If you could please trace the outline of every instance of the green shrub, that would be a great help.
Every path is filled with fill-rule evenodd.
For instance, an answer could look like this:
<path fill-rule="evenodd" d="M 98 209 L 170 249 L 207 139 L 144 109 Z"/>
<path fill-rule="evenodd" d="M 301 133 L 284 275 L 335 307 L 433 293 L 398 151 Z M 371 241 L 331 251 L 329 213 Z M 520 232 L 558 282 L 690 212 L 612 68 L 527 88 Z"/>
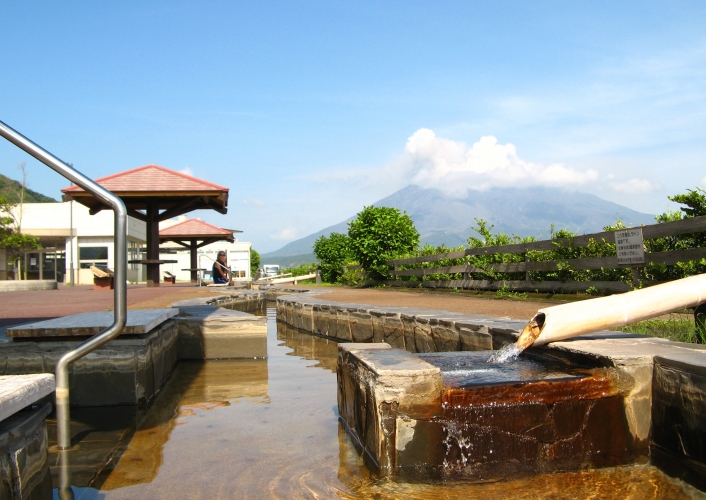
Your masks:
<path fill-rule="evenodd" d="M 318 238 L 314 244 L 314 252 L 320 263 L 322 280 L 329 283 L 333 283 L 340 282 L 343 274 L 343 266 L 349 263 L 352 259 L 350 240 L 348 236 L 344 234 L 333 232 L 328 237 L 322 236 Z"/>
<path fill-rule="evenodd" d="M 354 259 L 362 265 L 370 278 L 376 280 L 387 279 L 389 275 L 387 261 L 417 250 L 419 243 L 419 234 L 414 226 L 411 217 L 395 208 L 367 206 L 349 224 L 348 235 L 350 239 L 350 246 Z"/>

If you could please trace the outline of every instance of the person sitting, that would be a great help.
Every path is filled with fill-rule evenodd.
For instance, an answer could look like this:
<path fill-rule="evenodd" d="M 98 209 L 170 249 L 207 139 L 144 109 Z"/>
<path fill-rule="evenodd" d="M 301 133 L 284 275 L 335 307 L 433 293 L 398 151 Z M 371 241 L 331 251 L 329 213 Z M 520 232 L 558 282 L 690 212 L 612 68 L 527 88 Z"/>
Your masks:
<path fill-rule="evenodd" d="M 225 252 L 220 251 L 218 254 L 217 259 L 214 263 L 212 271 L 213 281 L 214 284 L 231 284 L 228 274 L 229 270 L 226 264 L 226 257 Z"/>

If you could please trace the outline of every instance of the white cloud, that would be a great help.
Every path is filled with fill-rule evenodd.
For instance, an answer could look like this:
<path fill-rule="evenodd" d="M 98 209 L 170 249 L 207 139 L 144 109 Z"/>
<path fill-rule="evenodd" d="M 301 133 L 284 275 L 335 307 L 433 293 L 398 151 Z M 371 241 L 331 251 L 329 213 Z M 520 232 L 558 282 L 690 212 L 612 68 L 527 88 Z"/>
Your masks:
<path fill-rule="evenodd" d="M 296 238 L 296 229 L 289 227 L 281 230 L 277 233 L 270 236 L 274 239 L 281 240 L 290 240 Z"/>
<path fill-rule="evenodd" d="M 410 182 L 425 188 L 437 188 L 452 196 L 465 196 L 469 190 L 484 190 L 495 187 L 523 187 L 532 185 L 557 186 L 573 186 L 585 184 L 598 179 L 598 173 L 592 169 L 581 171 L 556 163 L 546 165 L 527 161 L 518 157 L 514 144 L 499 144 L 494 136 L 484 136 L 469 148 L 465 143 L 438 137 L 432 130 L 422 128 L 414 133 L 407 141 L 405 158 Z"/>
<path fill-rule="evenodd" d="M 244 205 L 255 206 L 261 207 L 259 206 L 264 206 L 265 204 L 262 200 L 254 198 L 250 199 L 246 199 L 242 201 L 243 206 Z"/>
<path fill-rule="evenodd" d="M 194 174 L 193 170 L 189 167 L 182 168 L 184 169 L 179 170 L 179 172 L 190 176 L 194 176 Z"/>
<path fill-rule="evenodd" d="M 612 189 L 616 191 L 628 194 L 644 194 L 649 193 L 655 190 L 657 186 L 646 180 L 635 178 L 628 181 L 620 183 L 611 184 Z"/>
<path fill-rule="evenodd" d="M 706 175 L 701 181 L 701 186 L 704 188 L 706 188 Z"/>

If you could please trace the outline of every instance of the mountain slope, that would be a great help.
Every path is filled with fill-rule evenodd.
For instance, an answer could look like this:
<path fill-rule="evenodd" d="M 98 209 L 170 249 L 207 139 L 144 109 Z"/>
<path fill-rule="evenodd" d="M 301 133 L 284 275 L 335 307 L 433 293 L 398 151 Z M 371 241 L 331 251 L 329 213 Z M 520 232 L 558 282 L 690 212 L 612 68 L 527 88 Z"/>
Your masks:
<path fill-rule="evenodd" d="M 20 200 L 20 195 L 22 186 L 20 182 L 14 180 L 0 174 L 0 196 L 3 196 L 12 203 L 18 203 Z M 25 188 L 25 192 L 24 203 L 43 203 L 56 202 L 56 200 L 29 189 Z"/>
<path fill-rule="evenodd" d="M 614 223 L 618 220 L 629 226 L 654 223 L 654 216 L 638 212 L 590 194 L 546 188 L 516 189 L 494 189 L 480 192 L 471 190 L 466 198 L 454 199 L 435 189 L 424 189 L 417 186 L 408 186 L 377 202 L 374 206 L 390 206 L 406 211 L 412 218 L 423 242 L 436 246 L 443 244 L 451 247 L 465 244 L 469 236 L 477 234 L 471 229 L 476 225 L 475 218 L 484 219 L 494 226 L 493 231 L 522 236 L 533 236 L 545 239 L 550 236 L 550 228 L 553 223 L 556 229 L 567 229 L 582 234 L 601 231 L 603 227 Z M 347 233 L 347 224 L 352 218 L 290 243 L 278 250 L 262 256 L 281 256 L 310 253 L 314 242 L 321 235 L 328 235 L 333 232 Z"/>
<path fill-rule="evenodd" d="M 337 232 L 346 234 L 348 230 L 348 222 L 353 220 L 354 216 L 345 221 L 323 229 L 315 233 L 289 243 L 278 250 L 271 252 L 262 254 L 262 258 L 277 256 L 290 256 L 302 254 L 311 254 L 312 252 L 314 242 L 321 236 L 328 236 L 333 232 Z"/>

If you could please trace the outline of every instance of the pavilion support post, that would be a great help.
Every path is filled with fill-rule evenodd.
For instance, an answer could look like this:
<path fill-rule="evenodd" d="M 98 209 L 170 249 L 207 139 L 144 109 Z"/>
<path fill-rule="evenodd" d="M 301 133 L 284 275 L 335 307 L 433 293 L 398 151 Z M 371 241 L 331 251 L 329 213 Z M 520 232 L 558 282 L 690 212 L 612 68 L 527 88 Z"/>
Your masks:
<path fill-rule="evenodd" d="M 198 266 L 197 257 L 197 252 L 198 246 L 196 240 L 191 240 L 190 245 L 190 253 L 191 283 L 198 283 L 198 274 L 200 272 L 196 270 Z"/>
<path fill-rule="evenodd" d="M 146 259 L 155 261 L 159 260 L 159 202 L 155 199 L 149 199 L 147 203 L 146 212 Z M 147 275 L 147 287 L 159 287 L 160 283 L 160 267 L 158 263 L 146 263 Z"/>

